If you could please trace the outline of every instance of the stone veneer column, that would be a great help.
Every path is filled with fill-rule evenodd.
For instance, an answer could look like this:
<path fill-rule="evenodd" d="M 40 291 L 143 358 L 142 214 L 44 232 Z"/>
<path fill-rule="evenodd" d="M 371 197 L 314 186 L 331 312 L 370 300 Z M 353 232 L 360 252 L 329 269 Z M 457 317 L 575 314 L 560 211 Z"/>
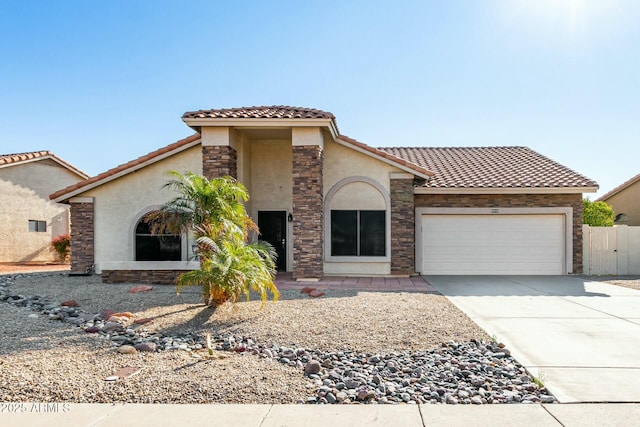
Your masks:
<path fill-rule="evenodd" d="M 322 179 L 323 161 L 323 150 L 321 146 L 315 145 L 307 145 L 297 146 L 293 145 L 293 218 L 293 256 L 294 262 L 293 275 L 295 279 L 321 278 L 323 274 L 323 185 Z"/>
<path fill-rule="evenodd" d="M 237 153 L 235 149 L 230 146 L 204 146 L 203 144 L 202 149 L 203 165 L 202 163 L 203 175 L 209 179 L 225 176 L 237 177 Z"/>
<path fill-rule="evenodd" d="M 413 175 L 406 173 L 392 173 L 390 183 L 391 215 L 391 274 L 398 275 L 409 275 L 415 273 L 415 210 L 413 188 Z"/>
<path fill-rule="evenodd" d="M 93 197 L 78 197 L 70 199 L 70 243 L 71 273 L 93 273 L 94 259 L 94 201 Z"/>

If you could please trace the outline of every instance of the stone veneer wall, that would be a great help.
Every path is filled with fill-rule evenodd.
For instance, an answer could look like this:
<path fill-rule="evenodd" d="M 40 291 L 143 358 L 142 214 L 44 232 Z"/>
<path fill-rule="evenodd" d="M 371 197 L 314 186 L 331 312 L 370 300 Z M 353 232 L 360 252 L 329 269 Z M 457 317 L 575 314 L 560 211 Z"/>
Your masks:
<path fill-rule="evenodd" d="M 235 149 L 229 146 L 202 146 L 202 152 L 203 162 L 202 166 L 203 170 L 203 175 L 209 179 L 225 176 L 237 177 L 237 153 Z"/>
<path fill-rule="evenodd" d="M 293 256 L 294 262 L 293 275 L 294 279 L 309 278 L 321 278 L 323 274 L 323 193 L 322 171 L 323 165 L 323 152 L 321 147 L 313 145 L 307 146 L 293 146 L 293 231 Z"/>
<path fill-rule="evenodd" d="M 70 205 L 70 244 L 71 272 L 78 273 L 92 273 L 94 262 L 94 203 L 90 202 L 71 202 Z"/>
<path fill-rule="evenodd" d="M 451 195 L 443 194 L 415 195 L 415 207 L 448 207 L 461 208 L 474 207 L 485 208 L 498 207 L 505 208 L 528 207 L 573 207 L 573 274 L 579 274 L 583 273 L 582 216 L 582 194 L 525 194 L 501 195 L 471 194 Z"/>
<path fill-rule="evenodd" d="M 398 275 L 409 275 L 415 273 L 415 214 L 413 188 L 413 179 L 392 179 L 390 183 L 391 213 L 391 274 Z"/>
<path fill-rule="evenodd" d="M 178 275 L 186 271 L 182 270 L 102 270 L 101 274 L 103 283 L 131 283 L 154 284 L 163 284 L 174 285 Z"/>

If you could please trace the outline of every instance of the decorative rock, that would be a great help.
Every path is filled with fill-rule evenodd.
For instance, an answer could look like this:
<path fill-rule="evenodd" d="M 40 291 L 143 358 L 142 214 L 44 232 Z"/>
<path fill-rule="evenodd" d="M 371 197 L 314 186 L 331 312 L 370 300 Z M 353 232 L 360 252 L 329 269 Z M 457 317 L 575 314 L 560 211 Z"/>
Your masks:
<path fill-rule="evenodd" d="M 473 396 L 471 399 L 471 403 L 474 404 L 479 405 L 484 404 L 479 396 Z"/>
<path fill-rule="evenodd" d="M 137 344 L 133 347 L 138 351 L 145 352 L 154 352 L 157 350 L 157 346 L 155 343 L 151 342 L 145 342 Z"/>
<path fill-rule="evenodd" d="M 300 293 L 303 294 L 308 294 L 313 291 L 317 289 L 316 288 L 310 287 L 305 287 L 301 289 Z"/>
<path fill-rule="evenodd" d="M 134 323 L 140 325 L 146 324 L 152 322 L 153 322 L 153 318 L 141 318 L 140 319 L 136 319 L 135 318 Z"/>
<path fill-rule="evenodd" d="M 40 316 L 37 314 L 32 314 L 28 315 L 28 318 L 37 318 Z"/>
<path fill-rule="evenodd" d="M 117 351 L 122 354 L 133 354 L 137 353 L 137 352 L 136 348 L 130 345 L 123 345 L 119 347 L 118 347 Z"/>
<path fill-rule="evenodd" d="M 100 328 L 95 326 L 93 326 L 85 329 L 85 332 L 88 333 L 96 333 L 100 331 Z"/>
<path fill-rule="evenodd" d="M 66 307 L 77 307 L 79 304 L 74 300 L 70 300 L 61 303 L 61 306 Z"/>
<path fill-rule="evenodd" d="M 316 360 L 311 360 L 305 365 L 304 370 L 305 374 L 309 375 L 310 374 L 316 374 L 320 372 L 321 368 L 321 367 L 320 363 Z"/>
<path fill-rule="evenodd" d="M 101 331 L 106 332 L 110 332 L 118 329 L 122 329 L 122 325 L 120 323 L 114 322 L 107 322 L 102 326 Z"/>
<path fill-rule="evenodd" d="M 308 295 L 313 298 L 316 298 L 321 297 L 325 295 L 325 292 L 320 291 L 316 290 L 311 290 Z"/>
<path fill-rule="evenodd" d="M 151 286 L 145 285 L 141 285 L 139 286 L 135 286 L 129 289 L 128 293 L 136 293 L 145 292 L 153 290 L 153 287 Z"/>

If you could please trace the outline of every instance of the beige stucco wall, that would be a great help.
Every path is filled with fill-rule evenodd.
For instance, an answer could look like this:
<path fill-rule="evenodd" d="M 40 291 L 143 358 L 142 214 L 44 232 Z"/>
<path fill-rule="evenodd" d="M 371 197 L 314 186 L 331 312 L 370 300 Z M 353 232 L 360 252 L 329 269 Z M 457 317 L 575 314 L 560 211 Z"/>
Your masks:
<path fill-rule="evenodd" d="M 91 190 L 77 196 L 82 197 L 94 197 L 95 221 L 95 261 L 97 274 L 103 269 L 134 268 L 143 268 L 150 266 L 150 262 L 131 263 L 134 259 L 134 238 L 135 226 L 143 214 L 155 209 L 174 196 L 170 190 L 161 188 L 168 180 L 166 173 L 169 170 L 175 170 L 183 173 L 188 171 L 198 174 L 202 174 L 202 154 L 200 144 Z M 183 239 L 183 260 L 187 260 L 192 242 Z M 155 263 L 159 269 L 162 263 Z"/>
<path fill-rule="evenodd" d="M 629 222 L 625 225 L 634 226 L 640 226 L 640 182 L 636 182 L 623 190 L 604 201 L 608 204 L 612 206 L 616 215 L 622 213 L 628 214 Z"/>
<path fill-rule="evenodd" d="M 292 212 L 292 188 L 293 154 L 291 140 L 255 140 L 245 143 L 245 151 L 250 151 L 250 155 L 245 155 L 249 160 L 250 164 L 249 171 L 249 183 L 245 183 L 250 193 L 250 199 L 247 210 L 257 224 L 259 210 Z M 292 224 L 287 221 L 287 246 L 286 251 L 287 257 L 286 266 L 289 271 L 293 264 L 293 251 Z"/>
<path fill-rule="evenodd" d="M 0 206 L 0 262 L 50 262 L 57 261 L 56 253 L 50 249 L 50 243 L 53 237 L 69 233 L 68 206 L 49 201 L 49 194 L 80 181 L 82 178 L 50 159 L 45 159 L 26 163 L 22 163 L 0 168 L 0 192 L 2 199 Z M 46 232 L 28 232 L 28 220 L 47 221 Z"/>
<path fill-rule="evenodd" d="M 323 188 L 325 199 L 330 204 L 329 209 L 371 209 L 380 210 L 389 208 L 381 191 L 388 195 L 390 190 L 390 174 L 403 171 L 380 160 L 379 160 L 333 141 L 329 138 L 325 138 L 324 147 L 324 157 Z M 389 275 L 391 271 L 391 266 L 388 252 L 387 257 L 377 259 L 372 257 L 361 258 L 349 257 L 330 257 L 329 219 L 325 208 L 325 257 L 324 270 L 325 274 L 353 275 Z M 389 240 L 389 226 L 390 222 L 388 217 L 387 235 Z M 331 200 L 326 199 L 331 194 Z M 352 181 L 355 176 L 358 180 Z"/>

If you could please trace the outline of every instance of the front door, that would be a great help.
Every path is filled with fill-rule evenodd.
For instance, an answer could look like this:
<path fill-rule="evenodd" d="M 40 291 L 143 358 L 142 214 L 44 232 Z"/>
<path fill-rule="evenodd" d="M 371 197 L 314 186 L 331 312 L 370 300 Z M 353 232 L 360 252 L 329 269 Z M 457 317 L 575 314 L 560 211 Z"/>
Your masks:
<path fill-rule="evenodd" d="M 260 232 L 259 239 L 270 243 L 274 248 L 277 254 L 276 266 L 278 271 L 286 271 L 286 211 L 258 211 L 258 225 Z"/>

